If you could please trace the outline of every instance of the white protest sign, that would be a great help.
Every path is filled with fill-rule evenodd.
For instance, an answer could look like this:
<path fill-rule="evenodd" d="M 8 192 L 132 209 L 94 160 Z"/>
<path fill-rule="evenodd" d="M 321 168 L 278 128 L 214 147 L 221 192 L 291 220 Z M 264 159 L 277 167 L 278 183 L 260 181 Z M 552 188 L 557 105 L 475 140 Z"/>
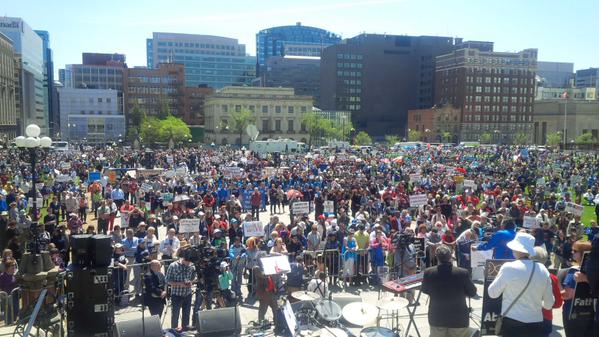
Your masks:
<path fill-rule="evenodd" d="M 409 175 L 410 182 L 414 183 L 416 182 L 420 182 L 422 179 L 422 175 L 417 173 L 414 173 Z"/>
<path fill-rule="evenodd" d="M 567 202 L 566 204 L 565 211 L 568 212 L 569 212 L 576 216 L 582 216 L 582 215 L 584 211 L 584 206 L 576 204 L 571 202 Z"/>
<path fill-rule="evenodd" d="M 417 207 L 422 206 L 427 204 L 428 200 L 427 195 L 425 194 L 419 194 L 415 195 L 410 195 L 409 198 L 410 207 Z"/>
<path fill-rule="evenodd" d="M 176 173 L 175 170 L 167 170 L 169 171 L 165 171 L 164 174 L 165 177 L 170 179 L 171 178 L 175 177 Z"/>
<path fill-rule="evenodd" d="M 40 190 L 44 187 L 44 183 L 37 183 L 35 184 L 36 188 L 36 189 Z"/>
<path fill-rule="evenodd" d="M 186 166 L 181 166 L 177 168 L 176 167 L 175 174 L 176 176 L 181 177 L 187 175 L 188 170 Z"/>
<path fill-rule="evenodd" d="M 303 214 L 308 214 L 309 212 L 309 203 L 307 202 L 294 202 L 293 205 L 292 209 L 294 214 L 296 215 Z"/>
<path fill-rule="evenodd" d="M 173 164 L 174 160 L 173 156 L 167 156 L 166 159 L 167 159 L 167 163 L 169 164 Z"/>
<path fill-rule="evenodd" d="M 121 223 L 120 227 L 123 228 L 129 227 L 129 221 L 130 213 L 128 212 L 121 212 L 121 217 L 120 219 Z"/>
<path fill-rule="evenodd" d="M 539 186 L 544 186 L 545 184 L 545 178 L 543 177 L 539 178 L 538 178 L 536 182 L 536 185 Z"/>
<path fill-rule="evenodd" d="M 262 177 L 265 178 L 269 178 L 275 176 L 276 174 L 277 169 L 273 167 L 267 167 L 262 169 Z"/>
<path fill-rule="evenodd" d="M 262 222 L 260 221 L 247 221 L 242 223 L 242 225 L 244 232 L 244 236 L 247 237 L 259 237 L 264 236 L 264 226 Z"/>
<path fill-rule="evenodd" d="M 190 233 L 197 232 L 199 231 L 200 219 L 180 219 L 179 222 L 179 233 Z"/>
<path fill-rule="evenodd" d="M 334 201 L 330 200 L 326 200 L 325 202 L 324 200 L 324 212 L 327 213 L 334 213 Z"/>
<path fill-rule="evenodd" d="M 477 186 L 474 180 L 464 180 L 463 183 L 464 187 L 467 188 L 476 189 Z"/>
<path fill-rule="evenodd" d="M 37 198 L 36 201 L 36 206 L 38 209 L 43 208 L 43 198 Z M 28 200 L 28 206 L 29 208 L 33 207 L 33 198 L 30 197 Z"/>
<path fill-rule="evenodd" d="M 55 180 L 58 182 L 66 182 L 71 180 L 71 176 L 67 175 L 58 175 Z"/>
<path fill-rule="evenodd" d="M 534 216 L 524 216 L 523 219 L 523 227 L 528 228 L 535 228 L 539 227 L 538 219 Z"/>
<path fill-rule="evenodd" d="M 147 183 L 142 183 L 141 187 L 140 188 L 142 191 L 147 192 L 152 190 L 153 188 L 151 184 Z"/>
<path fill-rule="evenodd" d="M 484 267 L 486 263 L 486 260 L 492 259 L 493 255 L 493 249 L 485 251 L 475 250 L 471 250 L 471 268 Z"/>
<path fill-rule="evenodd" d="M 230 166 L 232 167 L 223 167 L 222 170 L 223 174 L 226 179 L 236 178 L 240 178 L 242 176 L 242 172 L 240 167 Z"/>

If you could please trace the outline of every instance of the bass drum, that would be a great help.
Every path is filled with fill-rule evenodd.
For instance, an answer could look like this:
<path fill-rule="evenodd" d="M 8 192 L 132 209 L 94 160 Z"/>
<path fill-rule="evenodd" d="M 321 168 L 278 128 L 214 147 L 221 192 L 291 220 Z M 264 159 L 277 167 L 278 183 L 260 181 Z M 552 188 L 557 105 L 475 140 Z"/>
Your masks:
<path fill-rule="evenodd" d="M 400 336 L 388 328 L 378 327 L 369 327 L 369 328 L 362 329 L 360 333 L 360 337 L 398 337 Z"/>

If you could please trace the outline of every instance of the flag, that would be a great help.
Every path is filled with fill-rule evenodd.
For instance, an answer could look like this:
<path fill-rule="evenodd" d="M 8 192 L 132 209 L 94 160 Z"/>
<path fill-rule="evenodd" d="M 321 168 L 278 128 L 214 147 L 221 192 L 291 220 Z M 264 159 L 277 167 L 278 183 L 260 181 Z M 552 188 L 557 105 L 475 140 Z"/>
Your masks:
<path fill-rule="evenodd" d="M 569 97 L 568 93 L 569 92 L 565 91 L 561 94 L 561 98 L 566 99 Z"/>

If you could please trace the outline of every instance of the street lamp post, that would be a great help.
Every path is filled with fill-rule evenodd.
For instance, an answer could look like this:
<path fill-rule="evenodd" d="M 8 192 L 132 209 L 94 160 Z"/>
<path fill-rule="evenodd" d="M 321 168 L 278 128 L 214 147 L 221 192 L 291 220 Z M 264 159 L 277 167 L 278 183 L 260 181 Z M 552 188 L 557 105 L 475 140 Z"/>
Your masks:
<path fill-rule="evenodd" d="M 44 156 L 45 152 L 52 146 L 52 139 L 49 137 L 39 137 L 41 131 L 39 126 L 35 124 L 31 124 L 26 127 L 25 133 L 27 137 L 21 136 L 15 138 L 15 145 L 21 150 L 28 153 L 31 166 L 32 182 L 32 186 L 31 191 L 33 207 L 33 216 L 32 221 L 36 222 L 38 220 L 37 197 L 37 190 L 36 186 L 38 177 L 36 168 L 38 157 Z"/>

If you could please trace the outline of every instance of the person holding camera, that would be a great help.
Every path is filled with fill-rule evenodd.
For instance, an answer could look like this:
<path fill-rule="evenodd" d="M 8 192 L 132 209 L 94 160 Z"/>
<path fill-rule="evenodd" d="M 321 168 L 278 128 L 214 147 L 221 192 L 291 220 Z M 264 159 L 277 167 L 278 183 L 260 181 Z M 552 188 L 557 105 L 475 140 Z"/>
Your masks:
<path fill-rule="evenodd" d="M 178 332 L 185 330 L 189 330 L 190 315 L 192 296 L 192 286 L 197 276 L 195 267 L 188 258 L 187 254 L 182 253 L 178 260 L 170 264 L 168 267 L 166 275 L 166 281 L 170 288 L 170 293 L 172 305 L 171 323 L 171 327 L 176 328 Z M 182 326 L 178 325 L 180 312 L 182 311 Z"/>

